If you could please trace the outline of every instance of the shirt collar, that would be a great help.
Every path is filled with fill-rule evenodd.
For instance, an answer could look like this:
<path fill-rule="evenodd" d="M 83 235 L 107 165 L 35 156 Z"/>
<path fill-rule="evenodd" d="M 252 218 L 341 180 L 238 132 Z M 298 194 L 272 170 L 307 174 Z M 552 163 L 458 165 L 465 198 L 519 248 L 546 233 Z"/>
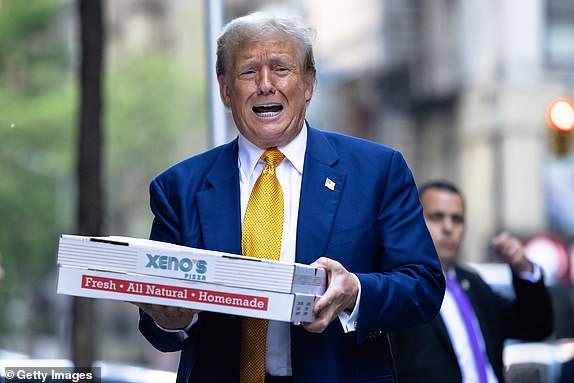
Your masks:
<path fill-rule="evenodd" d="M 258 147 L 252 143 L 239 132 L 238 139 L 238 166 L 243 172 L 249 178 L 254 170 L 264 150 Z M 300 174 L 302 174 L 307 140 L 307 124 L 305 120 L 303 127 L 297 136 L 290 142 L 286 145 L 278 148 L 285 156 L 286 158 Z"/>
<path fill-rule="evenodd" d="M 454 265 L 453 265 L 451 266 L 450 266 L 448 271 L 444 273 L 446 279 L 455 280 L 457 279 L 457 277 Z"/>

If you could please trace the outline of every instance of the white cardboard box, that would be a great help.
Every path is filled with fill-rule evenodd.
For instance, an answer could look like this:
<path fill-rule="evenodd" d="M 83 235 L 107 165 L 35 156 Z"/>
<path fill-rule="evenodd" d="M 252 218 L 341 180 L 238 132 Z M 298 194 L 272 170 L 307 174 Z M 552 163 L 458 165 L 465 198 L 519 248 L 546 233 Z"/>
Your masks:
<path fill-rule="evenodd" d="M 220 252 L 198 249 L 143 239 L 124 237 L 92 237 L 68 235 L 62 235 L 59 243 L 58 266 L 75 267 L 93 270 L 120 272 L 186 280 L 220 285 L 282 293 L 296 293 L 321 296 L 326 288 L 326 273 L 324 269 L 296 263 L 267 260 Z"/>
<path fill-rule="evenodd" d="M 312 309 L 317 298 L 315 295 L 305 294 L 280 293 L 262 290 L 247 289 L 215 284 L 185 280 L 134 274 L 125 274 L 109 271 L 97 271 L 74 267 L 59 266 L 59 272 L 57 292 L 61 294 L 92 298 L 96 298 L 155 304 L 187 308 L 274 320 L 290 322 L 297 324 L 301 322 L 310 322 L 315 318 Z"/>

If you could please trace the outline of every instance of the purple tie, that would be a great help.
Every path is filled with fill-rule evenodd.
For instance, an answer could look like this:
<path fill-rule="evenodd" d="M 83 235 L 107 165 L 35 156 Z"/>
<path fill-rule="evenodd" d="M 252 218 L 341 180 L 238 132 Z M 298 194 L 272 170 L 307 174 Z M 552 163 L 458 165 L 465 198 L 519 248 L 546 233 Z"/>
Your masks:
<path fill-rule="evenodd" d="M 488 383 L 486 372 L 486 363 L 485 356 L 480 347 L 474 321 L 473 320 L 473 310 L 468 298 L 455 278 L 447 277 L 447 289 L 451 292 L 455 299 L 460 313 L 463 319 L 471 346 L 477 371 L 479 378 L 479 382 L 484 383 Z"/>

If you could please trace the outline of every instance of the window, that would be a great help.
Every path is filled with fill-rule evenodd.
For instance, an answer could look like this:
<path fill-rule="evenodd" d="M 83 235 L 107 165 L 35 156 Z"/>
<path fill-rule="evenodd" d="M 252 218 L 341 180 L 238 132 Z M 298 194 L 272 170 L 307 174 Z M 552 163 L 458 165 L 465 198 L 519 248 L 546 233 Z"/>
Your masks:
<path fill-rule="evenodd" d="M 544 48 L 548 63 L 552 66 L 569 67 L 574 67 L 574 1 L 570 0 L 547 0 L 547 25 Z"/>

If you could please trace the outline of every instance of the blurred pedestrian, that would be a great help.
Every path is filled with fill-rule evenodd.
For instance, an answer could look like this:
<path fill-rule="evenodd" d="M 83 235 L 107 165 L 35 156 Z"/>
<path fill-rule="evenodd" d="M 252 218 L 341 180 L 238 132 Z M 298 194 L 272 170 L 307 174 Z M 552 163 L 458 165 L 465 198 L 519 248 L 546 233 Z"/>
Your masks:
<path fill-rule="evenodd" d="M 399 153 L 382 145 L 312 128 L 305 120 L 306 110 L 313 93 L 316 77 L 312 45 L 312 30 L 299 17 L 275 17 L 257 13 L 230 21 L 218 41 L 217 72 L 222 101 L 230 110 L 239 132 L 238 139 L 177 164 L 151 182 L 151 206 L 154 216 L 151 239 L 194 247 L 315 265 L 327 269 L 329 288 L 313 307 L 317 317 L 313 322 L 295 326 L 288 323 L 141 304 L 140 330 L 154 346 L 163 351 L 182 351 L 177 383 L 291 382 L 306 383 L 391 382 L 395 381 L 393 361 L 386 333 L 430 321 L 438 312 L 444 291 L 444 280 L 437 254 L 425 224 L 416 187 L 410 171 Z"/>
<path fill-rule="evenodd" d="M 403 383 L 426 382 L 476 382 L 481 383 L 504 382 L 502 353 L 505 340 L 511 338 L 538 342 L 552 333 L 553 319 L 551 301 L 544 283 L 541 267 L 527 260 L 521 242 L 515 237 L 505 232 L 494 237 L 491 244 L 500 260 L 509 266 L 516 298 L 511 300 L 494 292 L 478 274 L 461 264 L 461 249 L 466 227 L 465 201 L 462 194 L 454 184 L 441 181 L 433 181 L 420 187 L 420 196 L 426 222 L 436 247 L 447 282 L 447 289 L 440 313 L 431 323 L 391 334 L 391 340 L 399 381 Z"/>

